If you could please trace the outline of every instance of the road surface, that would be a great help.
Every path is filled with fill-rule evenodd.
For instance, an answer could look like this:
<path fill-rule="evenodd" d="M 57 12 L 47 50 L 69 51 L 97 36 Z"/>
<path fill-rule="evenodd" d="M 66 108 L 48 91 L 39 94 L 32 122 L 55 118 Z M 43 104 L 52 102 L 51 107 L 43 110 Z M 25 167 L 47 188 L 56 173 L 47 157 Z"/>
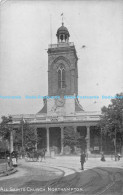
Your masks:
<path fill-rule="evenodd" d="M 40 194 L 71 194 L 94 195 L 123 195 L 123 175 L 122 162 L 115 162 L 110 159 L 103 163 L 98 159 L 89 159 L 85 164 L 85 169 L 83 172 L 80 168 L 80 163 L 78 157 L 59 157 L 55 159 L 47 159 L 43 162 L 27 162 L 23 160 L 20 161 L 18 168 L 17 167 L 18 172 L 14 174 L 7 177 L 0 177 L 0 194 L 10 194 L 8 195 L 20 194 L 24 195 L 29 194 L 33 195 Z"/>

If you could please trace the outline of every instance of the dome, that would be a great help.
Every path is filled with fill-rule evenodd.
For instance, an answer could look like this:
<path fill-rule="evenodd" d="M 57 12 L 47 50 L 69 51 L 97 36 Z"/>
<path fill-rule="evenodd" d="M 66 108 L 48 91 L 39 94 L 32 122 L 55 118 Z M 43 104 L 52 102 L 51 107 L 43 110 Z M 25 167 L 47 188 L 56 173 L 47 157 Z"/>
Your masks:
<path fill-rule="evenodd" d="M 64 26 L 64 23 L 62 23 L 62 25 L 57 31 L 57 32 L 56 36 L 60 36 L 58 35 L 63 34 L 68 35 L 69 38 L 70 36 L 68 29 Z"/>

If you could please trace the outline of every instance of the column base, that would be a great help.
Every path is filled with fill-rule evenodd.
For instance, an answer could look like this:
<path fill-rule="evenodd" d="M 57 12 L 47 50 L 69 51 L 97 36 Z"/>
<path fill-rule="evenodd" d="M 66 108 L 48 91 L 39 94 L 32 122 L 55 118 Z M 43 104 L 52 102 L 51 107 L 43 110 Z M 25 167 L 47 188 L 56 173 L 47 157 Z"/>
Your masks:
<path fill-rule="evenodd" d="M 49 157 L 51 156 L 50 153 L 51 152 L 46 152 L 46 154 L 45 155 Z"/>
<path fill-rule="evenodd" d="M 91 154 L 90 150 L 87 150 L 87 154 Z"/>
<path fill-rule="evenodd" d="M 64 155 L 63 151 L 62 153 L 61 151 L 60 156 Z"/>

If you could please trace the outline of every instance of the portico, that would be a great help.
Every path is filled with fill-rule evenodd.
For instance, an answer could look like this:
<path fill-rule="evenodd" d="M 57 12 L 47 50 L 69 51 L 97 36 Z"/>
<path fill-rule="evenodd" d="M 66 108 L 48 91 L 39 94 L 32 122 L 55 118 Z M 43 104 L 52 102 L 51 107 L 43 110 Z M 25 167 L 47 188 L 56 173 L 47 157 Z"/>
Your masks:
<path fill-rule="evenodd" d="M 80 114 L 79 116 L 79 120 L 76 119 L 78 119 L 77 115 L 75 118 L 75 116 L 68 119 L 66 118 L 68 117 L 63 117 L 61 122 L 61 117 L 57 117 L 57 119 L 56 119 L 53 117 L 48 117 L 44 116 L 43 120 L 41 116 L 37 114 L 32 117 L 32 115 L 25 115 L 25 119 L 30 125 L 31 126 L 35 128 L 36 135 L 41 137 L 41 142 L 40 144 L 36 144 L 36 149 L 43 148 L 44 146 L 47 150 L 47 155 L 50 155 L 50 150 L 53 148 L 55 148 L 55 152 L 58 154 L 64 154 L 64 146 L 63 142 L 64 138 L 64 128 L 67 127 L 74 127 L 74 131 L 78 132 L 82 135 L 84 131 L 84 136 L 87 144 L 87 148 L 86 150 L 88 154 L 92 151 L 92 148 L 90 146 L 90 127 L 92 127 L 96 126 L 98 121 L 99 121 L 99 115 L 96 113 L 91 113 L 90 116 L 87 112 L 86 115 L 86 119 L 85 116 L 85 112 L 84 115 L 85 120 L 80 120 Z M 16 116 L 18 115 L 12 117 L 18 121 L 21 120 L 21 116 Z M 19 127 L 19 123 L 17 124 L 14 123 L 13 125 L 13 129 L 15 129 Z M 94 120 L 91 120 L 91 118 L 92 114 L 94 119 L 94 115 L 95 117 L 95 121 Z M 11 139 L 11 148 L 13 148 L 12 143 L 13 143 L 13 139 Z M 81 118 L 83 118 L 83 115 L 81 115 Z M 35 116 L 35 121 L 34 119 Z M 89 120 L 90 117 L 90 121 Z"/>

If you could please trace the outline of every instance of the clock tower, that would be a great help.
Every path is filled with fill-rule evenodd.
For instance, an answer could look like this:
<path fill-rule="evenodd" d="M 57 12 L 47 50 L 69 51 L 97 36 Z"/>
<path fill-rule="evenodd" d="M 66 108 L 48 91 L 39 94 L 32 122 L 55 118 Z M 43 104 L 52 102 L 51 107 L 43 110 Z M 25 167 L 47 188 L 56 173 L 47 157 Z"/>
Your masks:
<path fill-rule="evenodd" d="M 49 97 L 53 97 L 58 96 L 59 98 L 58 99 L 52 98 L 47 99 L 47 115 L 56 116 L 74 115 L 75 113 L 75 108 L 76 104 L 78 101 L 76 97 L 78 95 L 78 71 L 77 64 L 78 58 L 77 56 L 75 47 L 73 42 L 69 42 L 69 39 L 70 35 L 68 30 L 64 25 L 64 23 L 62 23 L 62 27 L 58 28 L 56 35 L 57 39 L 57 44 L 53 44 L 49 45 L 48 50 L 48 95 Z M 69 98 L 70 97 L 74 97 L 76 98 Z M 67 96 L 68 98 L 64 98 Z"/>
<path fill-rule="evenodd" d="M 72 96 L 74 95 L 78 95 L 78 72 L 77 63 L 78 59 L 75 48 L 74 43 L 68 41 L 70 36 L 68 29 L 64 26 L 64 23 L 62 23 L 62 25 L 57 31 L 57 35 L 56 33 L 57 39 L 57 44 L 53 44 L 49 45 L 48 52 L 48 95 L 51 96 L 57 96 L 68 95 Z"/>

